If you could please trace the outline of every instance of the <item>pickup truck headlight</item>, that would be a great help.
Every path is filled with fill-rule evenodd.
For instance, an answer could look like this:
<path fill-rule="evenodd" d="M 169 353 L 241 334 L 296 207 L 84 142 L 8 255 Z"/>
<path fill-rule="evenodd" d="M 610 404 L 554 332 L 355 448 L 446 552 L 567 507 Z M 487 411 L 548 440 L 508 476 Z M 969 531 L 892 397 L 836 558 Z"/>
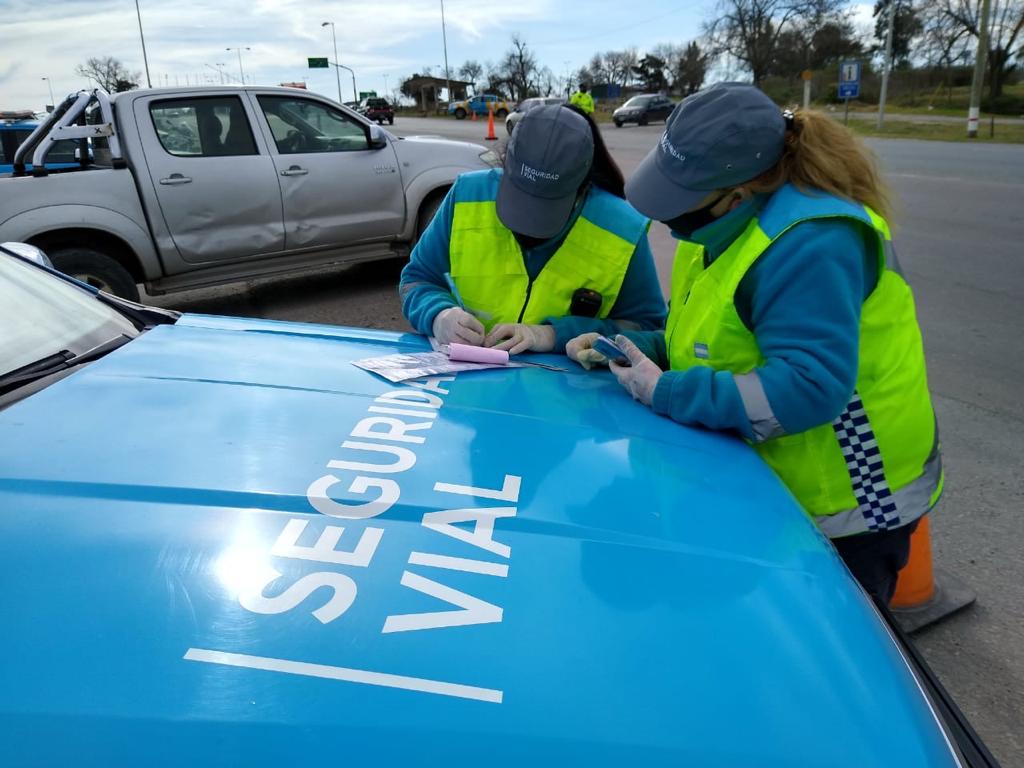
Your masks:
<path fill-rule="evenodd" d="M 495 151 L 489 149 L 479 154 L 480 159 L 487 164 L 493 167 L 500 167 L 502 163 L 501 159 Z"/>

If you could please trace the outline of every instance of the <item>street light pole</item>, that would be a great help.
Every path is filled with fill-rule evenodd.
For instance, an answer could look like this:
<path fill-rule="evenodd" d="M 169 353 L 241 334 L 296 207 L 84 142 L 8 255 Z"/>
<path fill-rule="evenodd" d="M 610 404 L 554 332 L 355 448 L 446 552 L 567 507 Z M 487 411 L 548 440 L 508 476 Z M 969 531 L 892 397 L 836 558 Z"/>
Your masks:
<path fill-rule="evenodd" d="M 879 105 L 879 109 L 877 121 L 877 129 L 881 130 L 884 125 L 884 116 L 888 85 L 892 60 L 892 45 L 894 25 L 894 21 L 897 0 L 888 0 L 889 12 L 888 18 L 886 39 L 885 58 Z"/>
<path fill-rule="evenodd" d="M 52 84 L 49 77 L 43 77 L 41 79 L 47 82 L 49 91 L 50 99 L 50 105 L 53 109 L 56 107 L 52 88 Z"/>
<path fill-rule="evenodd" d="M 988 49 L 988 25 L 990 9 L 990 0 L 982 0 L 981 17 L 979 21 L 980 27 L 978 31 L 978 44 L 972 82 L 968 120 L 967 138 L 977 138 L 981 93 L 983 85 Z"/>
<path fill-rule="evenodd" d="M 358 102 L 358 93 L 356 89 L 356 83 L 353 69 L 339 63 L 335 63 L 335 67 L 339 69 L 344 69 L 350 73 L 352 78 L 353 91 L 354 95 L 354 100 Z"/>
<path fill-rule="evenodd" d="M 145 44 L 139 4 L 139 0 L 135 0 L 139 29 L 145 68 L 148 88 L 152 88 L 148 63 L 148 59 Z"/>
<path fill-rule="evenodd" d="M 207 63 L 203 65 L 217 72 L 220 80 L 220 84 L 225 84 L 225 76 L 223 70 L 221 69 L 225 64 L 217 63 L 211 65 Z"/>
<path fill-rule="evenodd" d="M 238 57 L 241 85 L 245 86 L 245 77 L 242 62 L 242 50 L 250 51 L 251 47 L 227 47 L 226 51 L 235 51 Z"/>
<path fill-rule="evenodd" d="M 451 102 L 452 96 L 451 92 L 449 66 L 448 61 L 446 37 L 446 30 L 444 10 L 444 0 L 440 0 L 441 9 L 442 29 L 444 53 L 444 63 L 446 79 L 446 88 L 448 101 Z"/>
<path fill-rule="evenodd" d="M 336 39 L 335 24 L 333 21 L 324 21 L 321 26 L 324 27 L 329 25 L 332 30 L 332 36 L 334 52 L 334 58 L 336 65 L 339 60 L 338 56 Z M 342 103 L 343 99 L 340 82 L 340 70 L 337 65 L 335 68 L 338 94 L 338 102 Z"/>

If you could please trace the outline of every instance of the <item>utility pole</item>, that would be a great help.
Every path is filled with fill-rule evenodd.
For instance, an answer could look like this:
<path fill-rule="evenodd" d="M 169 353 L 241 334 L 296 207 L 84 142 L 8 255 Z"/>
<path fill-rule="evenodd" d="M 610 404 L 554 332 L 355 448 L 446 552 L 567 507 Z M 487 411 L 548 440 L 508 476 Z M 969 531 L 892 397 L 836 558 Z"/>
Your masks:
<path fill-rule="evenodd" d="M 251 51 L 251 47 L 227 47 L 226 51 L 236 51 L 238 58 L 241 84 L 245 86 L 245 77 L 242 64 L 242 50 Z"/>
<path fill-rule="evenodd" d="M 446 31 L 444 9 L 444 0 L 440 0 L 441 8 L 442 29 L 444 52 L 444 61 L 446 80 L 447 99 L 450 103 L 452 99 L 450 81 L 450 77 L 448 61 L 446 38 Z"/>
<path fill-rule="evenodd" d="M 148 88 L 152 88 L 150 77 L 150 73 L 148 65 L 148 61 L 145 44 L 139 4 L 139 0 L 135 0 L 139 29 L 143 55 Z"/>
<path fill-rule="evenodd" d="M 981 93 L 983 85 L 988 45 L 988 26 L 990 7 L 990 0 L 982 0 L 982 4 L 979 25 L 978 43 L 972 83 L 967 129 L 967 138 L 977 138 Z"/>
<path fill-rule="evenodd" d="M 353 69 L 339 63 L 335 63 L 336 71 L 339 71 L 340 69 L 344 69 L 350 73 L 352 78 L 353 96 L 353 101 L 358 101 L 358 93 L 356 87 L 356 82 Z M 339 93 L 340 96 L 340 90 Z"/>
<path fill-rule="evenodd" d="M 885 57 L 877 123 L 877 127 L 880 131 L 884 125 L 884 115 L 887 96 L 888 84 L 892 61 L 892 45 L 894 25 L 894 20 L 897 0 L 888 0 L 888 18 L 886 40 Z"/>
<path fill-rule="evenodd" d="M 52 84 L 49 77 L 45 76 L 41 79 L 47 82 L 49 91 L 50 98 L 50 102 L 51 110 L 45 110 L 48 112 L 53 110 L 51 109 L 55 109 L 56 105 L 52 88 Z"/>
<path fill-rule="evenodd" d="M 329 25 L 332 30 L 332 35 L 335 64 L 339 61 L 338 57 L 336 37 L 335 24 L 333 21 L 324 21 L 321 26 L 324 27 Z M 336 65 L 335 69 L 338 95 L 338 102 L 341 103 L 343 102 L 340 80 L 340 70 Z"/>

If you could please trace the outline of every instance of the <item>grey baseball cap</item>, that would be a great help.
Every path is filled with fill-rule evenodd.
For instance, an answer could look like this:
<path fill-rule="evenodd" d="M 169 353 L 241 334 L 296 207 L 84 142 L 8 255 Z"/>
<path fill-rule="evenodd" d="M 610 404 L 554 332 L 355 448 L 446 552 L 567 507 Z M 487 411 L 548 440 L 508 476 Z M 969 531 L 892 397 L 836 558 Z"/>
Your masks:
<path fill-rule="evenodd" d="M 739 83 L 719 83 L 688 97 L 674 109 L 659 143 L 640 164 L 625 186 L 627 200 L 644 215 L 662 221 L 672 219 L 693 208 L 712 191 L 738 185 L 751 180 L 773 167 L 782 156 L 786 125 L 781 109 L 755 86 Z"/>
<path fill-rule="evenodd" d="M 504 225 L 514 232 L 531 237 L 547 239 L 555 236 L 566 223 L 572 211 L 578 189 L 590 171 L 593 161 L 594 144 L 589 122 L 579 114 L 561 105 L 548 105 L 528 110 L 516 126 L 508 143 L 503 172 L 496 199 L 497 214 Z"/>

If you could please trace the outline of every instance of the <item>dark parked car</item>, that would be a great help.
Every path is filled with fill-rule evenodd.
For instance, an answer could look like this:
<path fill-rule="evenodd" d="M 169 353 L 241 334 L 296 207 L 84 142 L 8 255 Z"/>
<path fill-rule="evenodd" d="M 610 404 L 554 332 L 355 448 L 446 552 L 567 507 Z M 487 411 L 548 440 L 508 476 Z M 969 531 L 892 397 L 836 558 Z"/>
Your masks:
<path fill-rule="evenodd" d="M 664 96 L 653 94 L 645 94 L 632 97 L 624 105 L 613 112 L 613 121 L 616 127 L 621 127 L 625 123 L 634 122 L 640 125 L 646 125 L 651 122 L 667 121 L 675 106 L 674 102 Z"/>
<path fill-rule="evenodd" d="M 394 112 L 393 108 L 386 99 L 373 97 L 362 100 L 360 104 L 358 111 L 368 119 L 382 125 L 386 120 L 390 126 L 394 124 Z"/>

